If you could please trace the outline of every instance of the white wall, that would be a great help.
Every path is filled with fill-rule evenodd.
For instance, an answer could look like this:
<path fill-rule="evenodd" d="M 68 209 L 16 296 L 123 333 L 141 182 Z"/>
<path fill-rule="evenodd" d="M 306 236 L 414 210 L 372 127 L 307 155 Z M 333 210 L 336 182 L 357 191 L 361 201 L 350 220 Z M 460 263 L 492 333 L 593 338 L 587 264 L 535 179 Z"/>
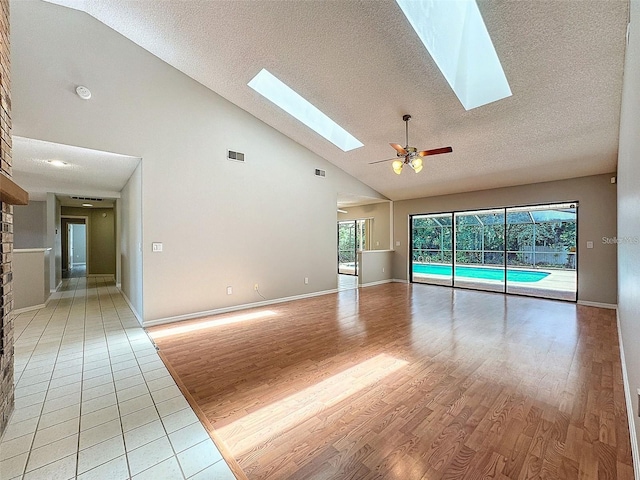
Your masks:
<path fill-rule="evenodd" d="M 618 168 L 618 239 L 622 240 L 618 245 L 618 297 L 619 317 L 626 367 L 630 390 L 630 402 L 633 407 L 631 414 L 635 423 L 636 437 L 640 434 L 640 423 L 636 391 L 640 386 L 640 191 L 640 5 L 640 0 L 630 0 L 631 20 L 629 43 L 627 47 L 623 87 Z M 637 470 L 639 468 L 636 441 L 634 455 Z"/>
<path fill-rule="evenodd" d="M 46 202 L 40 201 L 30 201 L 28 205 L 22 206 L 14 206 L 13 217 L 14 239 L 14 248 L 22 249 L 31 248 L 40 248 L 44 247 L 47 241 L 46 220 Z"/>
<path fill-rule="evenodd" d="M 143 254 L 141 247 L 143 242 L 142 237 L 142 163 L 140 163 L 128 181 L 121 193 L 120 204 L 120 233 L 119 238 L 121 270 L 121 290 L 128 300 L 137 317 L 142 318 L 143 287 L 142 282 L 142 263 Z"/>
<path fill-rule="evenodd" d="M 382 199 L 381 195 L 191 79 L 84 13 L 41 2 L 12 2 L 12 98 L 15 135 L 143 157 L 142 183 L 143 249 L 143 309 L 145 321 L 245 304 L 261 300 L 252 287 L 259 282 L 262 294 L 271 299 L 336 289 L 335 261 L 336 253 L 335 235 L 337 191 Z M 73 93 L 77 84 L 87 85 L 94 95 L 90 101 L 82 101 Z M 245 153 L 245 164 L 225 160 L 227 148 Z M 163 253 L 151 253 L 151 242 L 163 242 Z M 314 168 L 326 169 L 327 178 L 314 177 Z M 226 295 L 226 286 L 233 286 L 233 295 Z M 246 83 L 250 78 L 232 80 Z"/>

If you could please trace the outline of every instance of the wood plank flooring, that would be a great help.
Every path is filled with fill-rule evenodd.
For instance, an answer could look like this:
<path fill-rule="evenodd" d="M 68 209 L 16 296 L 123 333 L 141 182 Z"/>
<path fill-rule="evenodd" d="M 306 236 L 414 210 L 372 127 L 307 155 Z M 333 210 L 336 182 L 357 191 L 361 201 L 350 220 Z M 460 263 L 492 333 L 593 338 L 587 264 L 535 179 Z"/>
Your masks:
<path fill-rule="evenodd" d="M 148 329 L 171 366 L 250 479 L 539 479 L 633 479 L 633 470 L 614 311 L 568 303 L 422 285 L 388 284 Z"/>

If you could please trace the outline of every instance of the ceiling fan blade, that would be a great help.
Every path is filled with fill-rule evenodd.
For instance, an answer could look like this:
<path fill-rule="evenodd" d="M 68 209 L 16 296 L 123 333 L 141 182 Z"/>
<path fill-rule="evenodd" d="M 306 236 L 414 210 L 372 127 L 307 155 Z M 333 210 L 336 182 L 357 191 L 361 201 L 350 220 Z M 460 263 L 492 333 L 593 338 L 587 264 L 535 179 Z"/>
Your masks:
<path fill-rule="evenodd" d="M 453 151 L 451 147 L 445 147 L 441 148 L 423 151 L 418 152 L 418 155 L 422 157 L 441 154 L 447 153 L 451 153 Z"/>
<path fill-rule="evenodd" d="M 393 143 L 390 143 L 390 146 L 395 149 L 398 153 L 402 155 L 406 155 L 407 153 L 406 149 L 401 146 L 401 145 Z"/>
<path fill-rule="evenodd" d="M 396 157 L 392 158 L 378 161 L 371 162 L 368 164 L 374 164 L 386 162 L 399 159 L 400 158 L 401 160 L 401 157 Z"/>

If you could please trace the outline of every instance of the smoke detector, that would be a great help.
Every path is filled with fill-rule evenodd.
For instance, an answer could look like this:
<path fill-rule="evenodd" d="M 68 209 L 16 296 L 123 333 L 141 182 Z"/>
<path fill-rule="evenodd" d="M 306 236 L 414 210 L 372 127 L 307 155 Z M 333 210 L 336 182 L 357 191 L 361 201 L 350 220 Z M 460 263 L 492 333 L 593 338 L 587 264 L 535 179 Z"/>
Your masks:
<path fill-rule="evenodd" d="M 77 86 L 76 91 L 77 95 L 81 98 L 85 100 L 89 100 L 90 99 L 92 95 L 90 91 L 87 87 L 80 85 L 81 86 Z"/>

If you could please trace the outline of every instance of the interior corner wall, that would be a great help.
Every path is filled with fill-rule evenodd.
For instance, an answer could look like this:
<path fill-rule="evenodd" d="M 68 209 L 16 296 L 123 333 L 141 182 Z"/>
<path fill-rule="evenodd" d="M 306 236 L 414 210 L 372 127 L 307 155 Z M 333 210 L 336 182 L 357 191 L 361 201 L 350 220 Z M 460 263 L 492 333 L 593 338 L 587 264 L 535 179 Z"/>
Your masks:
<path fill-rule="evenodd" d="M 120 225 L 121 232 L 119 236 L 121 269 L 121 290 L 128 300 L 138 319 L 143 318 L 142 303 L 142 232 L 142 185 L 141 180 L 142 161 L 136 169 L 121 192 L 120 207 L 121 216 Z"/>
<path fill-rule="evenodd" d="M 498 207 L 529 205 L 575 201 L 579 202 L 578 219 L 578 300 L 608 304 L 617 304 L 617 294 L 616 244 L 603 241 L 603 237 L 612 238 L 616 236 L 616 185 L 609 182 L 614 173 L 565 180 L 440 196 L 394 202 L 394 241 L 400 241 L 400 246 L 395 247 L 396 253 L 394 257 L 394 279 L 408 280 L 409 239 L 409 215 L 414 214 L 449 212 Z M 594 249 L 586 249 L 586 241 L 593 241 Z"/>
<path fill-rule="evenodd" d="M 640 0 L 630 0 L 631 20 L 626 56 L 622 100 L 618 170 L 618 281 L 619 285 L 618 310 L 622 343 L 632 411 L 629 412 L 635 424 L 634 458 L 636 469 L 640 468 L 637 440 L 640 436 L 640 422 L 636 392 L 640 385 L 640 306 L 640 121 L 640 47 Z"/>
<path fill-rule="evenodd" d="M 135 156 L 145 159 L 142 171 L 143 305 L 144 322 L 249 305 L 263 300 L 252 287 L 258 282 L 262 295 L 271 300 L 336 290 L 336 209 L 338 192 L 384 199 L 380 194 L 164 62 L 85 13 L 44 2 L 14 2 L 12 29 L 14 69 L 14 125 L 15 135 Z M 83 101 L 73 92 L 76 84 L 88 85 L 94 95 L 90 101 Z M 226 160 L 228 148 L 245 154 L 245 163 Z M 151 242 L 163 242 L 163 252 L 151 252 Z M 315 177 L 315 168 L 326 169 L 326 178 Z M 282 114 L 274 106 L 274 116 Z M 250 78 L 233 80 L 246 83 Z"/>
<path fill-rule="evenodd" d="M 385 201 L 383 202 L 353 207 L 346 207 L 342 208 L 348 213 L 338 213 L 338 221 L 355 220 L 368 218 L 372 218 L 372 236 L 370 245 L 370 249 L 375 250 L 386 250 L 390 249 L 390 230 L 391 222 L 390 218 L 391 202 Z"/>
<path fill-rule="evenodd" d="M 30 201 L 28 205 L 20 206 L 14 206 L 13 224 L 14 226 L 14 248 L 20 249 L 35 248 L 43 248 L 46 244 L 47 237 L 46 228 L 46 202 L 42 201 Z"/>

